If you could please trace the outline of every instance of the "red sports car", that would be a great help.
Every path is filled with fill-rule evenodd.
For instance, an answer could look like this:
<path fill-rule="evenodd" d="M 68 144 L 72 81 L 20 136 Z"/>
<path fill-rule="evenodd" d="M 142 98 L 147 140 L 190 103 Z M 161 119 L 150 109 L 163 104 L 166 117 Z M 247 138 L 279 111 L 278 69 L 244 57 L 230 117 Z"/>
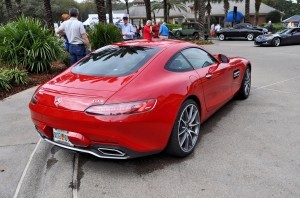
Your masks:
<path fill-rule="evenodd" d="M 149 42 L 142 40 L 127 41 L 103 47 L 93 52 L 71 67 L 36 90 L 29 105 L 33 122 L 38 132 L 44 140 L 55 145 L 72 150 L 91 154 L 101 158 L 125 159 L 158 153 L 164 150 L 173 155 L 183 157 L 191 153 L 195 148 L 200 132 L 200 125 L 223 105 L 236 95 L 243 99 L 249 97 L 251 82 L 251 65 L 249 61 L 243 58 L 229 58 L 224 55 L 212 55 L 197 45 L 187 42 L 172 40 L 160 40 Z"/>

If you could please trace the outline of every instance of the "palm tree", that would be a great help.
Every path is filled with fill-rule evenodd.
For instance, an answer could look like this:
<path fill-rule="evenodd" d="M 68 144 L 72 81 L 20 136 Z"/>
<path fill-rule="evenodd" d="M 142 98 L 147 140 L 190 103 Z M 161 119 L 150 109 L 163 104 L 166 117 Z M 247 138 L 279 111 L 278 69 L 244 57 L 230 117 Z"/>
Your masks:
<path fill-rule="evenodd" d="M 12 6 L 11 0 L 5 0 L 5 3 L 8 15 L 9 20 L 14 20 L 15 19 L 13 11 Z"/>
<path fill-rule="evenodd" d="M 47 25 L 48 29 L 50 29 L 50 31 L 54 32 L 54 28 L 53 19 L 51 5 L 50 0 L 45 0 L 43 1 L 44 5 L 45 12 Z"/>
<path fill-rule="evenodd" d="M 229 10 L 230 5 L 228 0 L 223 0 L 224 6 L 223 7 L 224 7 L 224 12 L 225 12 L 225 19 L 227 18 L 228 10 Z M 225 21 L 226 21 L 226 20 Z"/>
<path fill-rule="evenodd" d="M 109 23 L 113 23 L 112 8 L 112 0 L 107 0 L 106 3 L 107 3 L 107 7 L 109 16 Z"/>
<path fill-rule="evenodd" d="M 254 25 L 257 25 L 259 16 L 259 11 L 261 3 L 262 0 L 255 0 L 255 14 L 254 21 Z"/>
<path fill-rule="evenodd" d="M 245 0 L 245 12 L 244 21 L 247 23 L 251 22 L 250 21 L 250 13 L 249 15 L 250 7 L 250 0 Z"/>
<path fill-rule="evenodd" d="M 209 28 L 210 26 L 210 20 L 211 10 L 212 8 L 210 2 L 212 0 L 207 0 L 206 10 L 207 14 L 207 22 Z"/>
<path fill-rule="evenodd" d="M 168 22 L 169 22 L 169 17 L 171 8 L 173 10 L 183 11 L 187 12 L 187 8 L 185 4 L 181 2 L 174 0 L 167 0 L 167 8 L 166 10 L 167 16 L 165 21 Z M 164 4 L 162 5 L 161 3 L 157 2 L 152 5 L 152 9 L 154 10 L 158 10 L 159 12 L 159 10 L 164 8 Z"/>
<path fill-rule="evenodd" d="M 167 18 L 168 20 L 167 13 L 167 0 L 163 0 L 163 4 L 164 14 L 164 22 L 168 23 Z"/>
<path fill-rule="evenodd" d="M 21 0 L 15 0 L 17 13 L 18 16 L 21 16 L 22 12 L 21 5 Z"/>
<path fill-rule="evenodd" d="M 194 20 L 196 23 L 197 19 L 197 15 L 199 12 L 198 11 L 199 5 L 199 1 L 198 0 L 194 0 Z"/>
<path fill-rule="evenodd" d="M 203 39 L 204 37 L 204 30 L 205 26 L 204 28 L 205 18 L 205 0 L 199 0 L 198 11 L 199 12 L 198 19 L 200 31 L 199 34 L 199 39 Z"/>
<path fill-rule="evenodd" d="M 128 16 L 129 14 L 129 9 L 128 0 L 125 0 L 126 8 Z"/>
<path fill-rule="evenodd" d="M 150 0 L 144 0 L 145 5 L 146 9 L 146 18 L 147 20 L 151 20 L 151 5 Z"/>
<path fill-rule="evenodd" d="M 99 21 L 99 23 L 106 23 L 106 19 L 105 4 L 104 0 L 95 0 L 97 12 Z"/>

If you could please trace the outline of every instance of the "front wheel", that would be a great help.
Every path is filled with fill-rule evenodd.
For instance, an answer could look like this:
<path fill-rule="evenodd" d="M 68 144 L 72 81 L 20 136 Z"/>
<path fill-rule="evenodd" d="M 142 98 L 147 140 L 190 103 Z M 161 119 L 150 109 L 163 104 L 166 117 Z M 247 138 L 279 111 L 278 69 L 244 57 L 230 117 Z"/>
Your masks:
<path fill-rule="evenodd" d="M 248 41 L 252 41 L 254 39 L 254 35 L 251 33 L 247 35 L 247 39 Z"/>
<path fill-rule="evenodd" d="M 276 47 L 280 46 L 281 41 L 280 38 L 277 37 L 273 39 L 272 44 L 272 45 Z"/>
<path fill-rule="evenodd" d="M 219 40 L 223 41 L 224 39 L 225 41 L 225 35 L 224 34 L 220 34 L 219 36 Z"/>
<path fill-rule="evenodd" d="M 238 96 L 239 99 L 247 99 L 249 97 L 251 86 L 251 70 L 249 66 L 248 65 L 245 71 L 241 86 L 237 96 Z"/>
<path fill-rule="evenodd" d="M 190 99 L 187 99 L 182 105 L 177 116 L 175 123 L 173 127 L 172 131 L 166 151 L 170 154 L 176 156 L 180 157 L 184 157 L 190 154 L 194 149 L 197 142 L 200 130 L 200 115 L 199 108 L 195 101 Z"/>

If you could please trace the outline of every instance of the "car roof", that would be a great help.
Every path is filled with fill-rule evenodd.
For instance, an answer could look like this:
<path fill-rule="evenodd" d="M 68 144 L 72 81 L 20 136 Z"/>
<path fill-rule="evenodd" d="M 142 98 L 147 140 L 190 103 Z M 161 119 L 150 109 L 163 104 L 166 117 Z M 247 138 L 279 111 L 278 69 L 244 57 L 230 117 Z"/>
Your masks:
<path fill-rule="evenodd" d="M 158 47 L 165 48 L 174 47 L 174 45 L 182 45 L 191 46 L 196 45 L 189 42 L 178 40 L 166 39 L 168 40 L 160 39 L 154 39 L 151 41 L 146 40 L 148 39 L 137 39 L 139 40 L 134 40 L 121 42 L 113 44 L 113 45 L 122 46 L 139 46 L 154 47 Z"/>

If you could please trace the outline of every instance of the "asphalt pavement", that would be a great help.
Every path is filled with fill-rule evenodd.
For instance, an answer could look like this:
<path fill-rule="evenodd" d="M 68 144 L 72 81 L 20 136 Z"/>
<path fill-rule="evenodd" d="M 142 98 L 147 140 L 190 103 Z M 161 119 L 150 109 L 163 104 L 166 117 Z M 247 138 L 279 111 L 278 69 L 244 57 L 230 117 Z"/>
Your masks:
<path fill-rule="evenodd" d="M 214 54 L 222 53 L 230 56 L 241 56 L 250 60 L 252 64 L 252 89 L 249 97 L 246 101 L 232 100 L 201 126 L 201 138 L 193 154 L 186 158 L 175 158 L 162 154 L 128 160 L 109 160 L 99 159 L 87 154 L 80 154 L 55 147 L 41 140 L 36 132 L 30 119 L 28 104 L 35 87 L 0 101 L 0 198 L 20 197 L 41 198 L 54 197 L 58 198 L 73 197 L 131 197 L 258 197 L 300 197 L 300 66 L 299 57 L 300 45 L 277 47 L 256 47 L 251 41 L 220 41 L 214 40 L 215 44 L 203 47 Z"/>

